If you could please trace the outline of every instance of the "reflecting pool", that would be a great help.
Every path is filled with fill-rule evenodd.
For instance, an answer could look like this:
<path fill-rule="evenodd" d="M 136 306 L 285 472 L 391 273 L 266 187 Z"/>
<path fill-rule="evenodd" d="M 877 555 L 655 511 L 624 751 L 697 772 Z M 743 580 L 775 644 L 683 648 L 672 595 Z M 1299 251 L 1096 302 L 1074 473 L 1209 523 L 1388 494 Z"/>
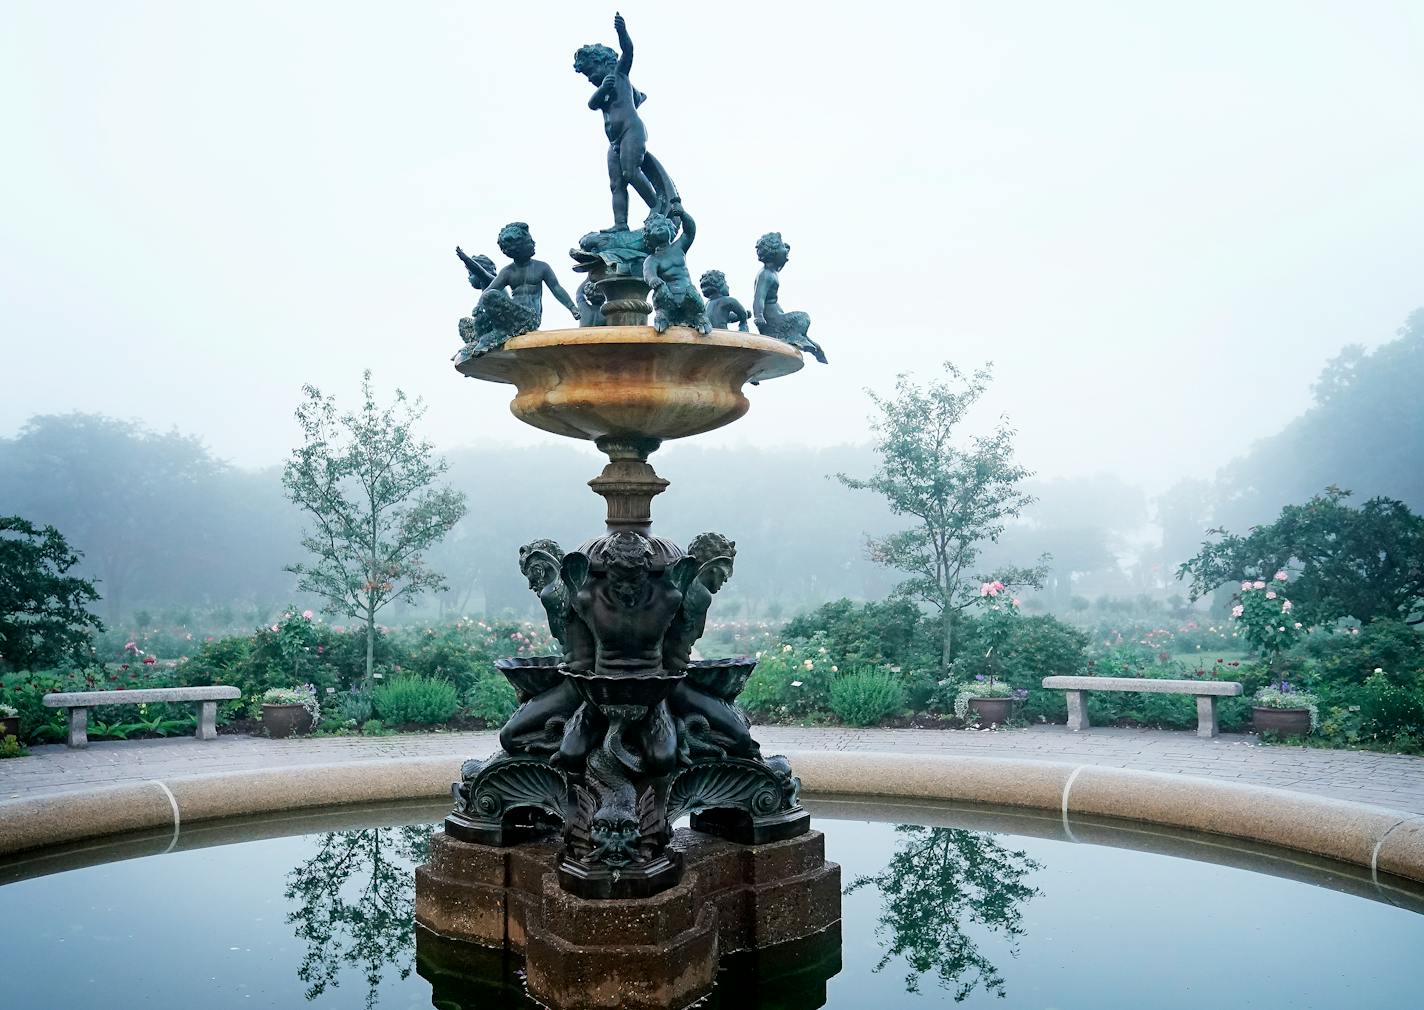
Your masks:
<path fill-rule="evenodd" d="M 846 885 L 840 933 L 756 965 L 730 958 L 708 1008 L 922 1008 L 926 1007 L 1131 1008 L 1416 1006 L 1424 987 L 1424 890 L 1352 868 L 1222 840 L 1102 822 L 1064 822 L 1046 815 L 950 806 L 884 806 L 845 799 L 808 802 Z M 0 862 L 0 1005 L 28 1008 L 70 1006 L 181 1008 L 533 1008 L 522 992 L 518 960 L 485 953 L 465 959 L 413 927 L 413 866 L 420 862 L 445 806 L 400 805 L 192 827 L 177 837 L 153 834 Z"/>

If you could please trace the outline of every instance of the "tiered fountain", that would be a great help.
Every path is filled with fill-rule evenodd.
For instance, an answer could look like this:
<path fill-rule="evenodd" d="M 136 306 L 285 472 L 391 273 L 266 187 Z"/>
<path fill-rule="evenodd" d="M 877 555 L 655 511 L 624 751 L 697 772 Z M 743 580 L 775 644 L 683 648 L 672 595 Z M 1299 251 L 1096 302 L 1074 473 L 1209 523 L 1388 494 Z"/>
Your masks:
<path fill-rule="evenodd" d="M 549 265 L 537 260 L 527 227 L 516 222 L 500 232 L 500 246 L 514 261 L 499 272 L 486 257 L 459 254 L 481 296 L 472 316 L 462 321 L 457 369 L 466 376 L 515 385 L 514 415 L 543 430 L 594 442 L 610 461 L 589 486 L 607 502 L 606 532 L 565 553 L 550 539 L 521 547 L 519 565 L 545 609 L 560 655 L 498 661 L 522 703 L 500 733 L 501 752 L 465 764 L 453 789 L 456 805 L 416 877 L 423 973 L 459 976 L 472 944 L 523 954 L 529 992 L 550 1007 L 682 1007 L 710 992 L 720 957 L 750 951 L 768 972 L 807 970 L 823 984 L 839 965 L 839 867 L 824 860 L 823 840 L 798 802 L 799 783 L 785 757 L 763 756 L 736 699 L 756 664 L 751 658 L 693 659 L 714 596 L 732 574 L 736 544 L 720 534 L 704 533 L 684 548 L 651 532 L 651 500 L 668 486 L 647 461 L 663 441 L 710 431 L 742 417 L 749 405 L 742 386 L 798 371 L 804 350 L 825 359 L 807 335 L 809 316 L 780 309 L 777 288 L 789 247 L 773 232 L 755 244 L 762 264 L 751 314 L 729 295 L 719 271 L 702 277 L 703 302 L 685 263 L 696 230 L 663 166 L 647 152 L 637 108 L 644 97 L 629 82 L 633 46 L 621 17 L 614 19 L 621 50 L 585 45 L 574 64 L 597 87 L 589 104 L 605 114 L 615 226 L 583 236 L 571 255 L 587 279 L 570 300 Z M 579 328 L 540 331 L 544 287 L 579 318 Z M 639 231 L 626 225 L 630 185 L 652 210 Z M 672 830 L 681 816 L 690 815 L 690 829 Z"/>

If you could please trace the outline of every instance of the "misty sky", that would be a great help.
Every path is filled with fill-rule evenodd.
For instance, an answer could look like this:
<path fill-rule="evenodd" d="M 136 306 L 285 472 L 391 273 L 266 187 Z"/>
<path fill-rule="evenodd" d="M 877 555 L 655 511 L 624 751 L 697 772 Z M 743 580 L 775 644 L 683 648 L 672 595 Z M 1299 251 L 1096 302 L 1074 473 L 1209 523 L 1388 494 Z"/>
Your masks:
<path fill-rule="evenodd" d="M 896 372 L 995 360 L 998 378 L 987 406 L 1017 423 L 1023 461 L 1047 476 L 1111 471 L 1157 487 L 1179 475 L 1204 475 L 1303 409 L 1318 368 L 1346 342 L 1382 343 L 1424 298 L 1424 3 L 669 4 L 619 0 L 637 47 L 634 73 L 651 142 L 699 223 L 690 269 L 720 268 L 749 305 L 757 235 L 778 228 L 794 248 L 782 281 L 782 305 L 808 311 L 832 362 L 752 390 L 752 414 L 703 444 L 820 445 L 866 440 L 864 386 L 889 387 Z M 352 398 L 362 369 L 428 400 L 429 435 L 442 446 L 555 440 L 508 415 L 509 389 L 463 379 L 451 369 L 458 320 L 476 300 L 452 247 L 498 256 L 494 235 L 510 219 L 529 222 L 544 257 L 573 285 L 566 249 L 583 233 L 611 224 L 600 116 L 585 107 L 591 86 L 570 68 L 575 47 L 613 40 L 612 6 L 593 3 L 7 3 L 0 36 L 0 189 L 0 338 L 4 344 L 0 434 L 11 435 L 33 413 L 91 410 L 200 434 L 219 455 L 246 466 L 279 462 L 297 438 L 291 414 L 303 381 Z M 546 326 L 564 313 L 546 300 Z"/>

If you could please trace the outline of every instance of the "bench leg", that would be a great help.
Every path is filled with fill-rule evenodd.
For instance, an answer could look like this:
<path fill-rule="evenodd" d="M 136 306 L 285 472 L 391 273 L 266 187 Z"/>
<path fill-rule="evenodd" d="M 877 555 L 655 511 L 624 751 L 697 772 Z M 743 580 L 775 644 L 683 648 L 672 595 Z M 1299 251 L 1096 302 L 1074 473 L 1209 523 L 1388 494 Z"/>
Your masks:
<path fill-rule="evenodd" d="M 212 740 L 217 738 L 217 732 L 215 724 L 217 701 L 205 701 L 200 703 L 200 713 L 196 733 L 196 740 Z"/>
<path fill-rule="evenodd" d="M 1217 711 L 1217 697 L 1212 695 L 1202 695 L 1196 697 L 1198 719 L 1197 736 L 1204 738 L 1216 738 L 1219 734 L 1219 729 Z"/>
<path fill-rule="evenodd" d="M 88 709 L 83 707 L 69 708 L 69 721 L 67 746 L 71 748 L 87 748 L 87 731 Z"/>
<path fill-rule="evenodd" d="M 1085 693 L 1081 691 L 1066 691 L 1066 697 L 1068 717 L 1067 727 L 1073 731 L 1079 731 L 1089 728 L 1090 723 L 1086 706 Z"/>

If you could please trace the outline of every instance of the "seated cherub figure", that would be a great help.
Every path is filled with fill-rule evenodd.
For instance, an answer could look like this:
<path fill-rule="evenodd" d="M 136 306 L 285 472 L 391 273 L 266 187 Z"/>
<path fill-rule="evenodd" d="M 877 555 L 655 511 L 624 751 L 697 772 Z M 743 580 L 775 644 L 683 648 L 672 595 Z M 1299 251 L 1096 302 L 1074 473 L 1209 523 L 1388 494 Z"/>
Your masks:
<path fill-rule="evenodd" d="M 679 206 L 673 206 L 670 216 L 653 213 L 644 224 L 644 241 L 648 252 L 643 265 L 643 277 L 649 288 L 655 312 L 653 326 L 658 333 L 665 332 L 672 324 L 692 327 L 702 334 L 710 333 L 712 326 L 707 316 L 705 304 L 691 280 L 684 257 L 695 237 L 695 221 Z M 678 237 L 678 223 L 683 233 Z"/>
<path fill-rule="evenodd" d="M 748 322 L 750 315 L 737 298 L 731 297 L 725 275 L 721 270 L 708 270 L 700 277 L 699 285 L 703 296 L 708 300 L 706 310 L 708 318 L 714 329 L 730 329 L 730 323 L 734 321 L 738 323 L 738 329 L 742 332 L 748 332 Z"/>
<path fill-rule="evenodd" d="M 466 267 L 471 284 L 483 291 L 472 317 L 461 321 L 460 334 L 466 345 L 458 360 L 496 350 L 512 337 L 537 329 L 542 321 L 542 296 L 545 286 L 577 321 L 581 315 L 571 298 L 559 283 L 553 269 L 548 263 L 533 258 L 536 248 L 527 224 L 515 221 L 502 228 L 497 239 L 500 250 L 513 261 L 495 273 L 491 260 L 484 256 L 470 257 L 457 247 L 457 254 Z"/>

